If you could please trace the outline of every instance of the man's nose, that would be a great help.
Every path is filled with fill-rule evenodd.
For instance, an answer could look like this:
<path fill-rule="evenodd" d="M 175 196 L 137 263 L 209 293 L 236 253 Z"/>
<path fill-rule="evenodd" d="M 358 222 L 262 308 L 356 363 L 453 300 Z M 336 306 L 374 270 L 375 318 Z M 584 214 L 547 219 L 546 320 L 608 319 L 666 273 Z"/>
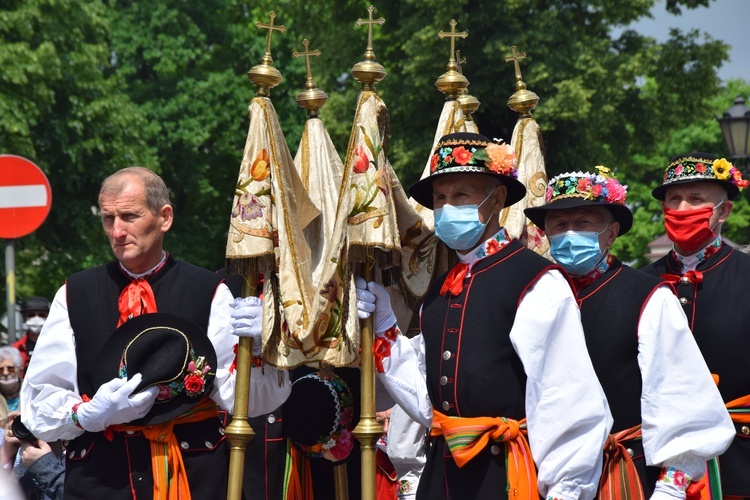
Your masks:
<path fill-rule="evenodd" d="M 120 237 L 126 234 L 126 226 L 125 222 L 120 219 L 116 217 L 113 222 L 113 235 L 116 237 Z"/>

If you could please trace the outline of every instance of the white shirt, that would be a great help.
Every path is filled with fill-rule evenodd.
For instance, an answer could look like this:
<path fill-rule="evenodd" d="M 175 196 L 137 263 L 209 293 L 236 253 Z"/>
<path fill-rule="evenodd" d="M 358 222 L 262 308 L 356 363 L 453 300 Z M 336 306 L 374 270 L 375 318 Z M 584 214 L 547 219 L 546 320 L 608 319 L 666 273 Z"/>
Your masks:
<path fill-rule="evenodd" d="M 638 324 L 639 365 L 643 382 L 641 400 L 642 435 L 646 464 L 673 467 L 686 473 L 694 479 L 699 479 L 705 471 L 705 461 L 721 454 L 727 449 L 735 435 L 735 430 L 720 394 L 691 332 L 684 312 L 677 298 L 668 286 L 658 287 L 647 301 Z"/>
<path fill-rule="evenodd" d="M 34 435 L 45 441 L 76 438 L 85 432 L 73 422 L 71 415 L 72 407 L 82 401 L 77 384 L 77 363 L 74 334 L 68 315 L 66 288 L 64 284 L 55 295 L 47 320 L 41 332 L 21 390 L 21 411 L 24 423 Z M 238 338 L 231 334 L 230 317 L 233 297 L 227 286 L 222 283 L 218 287 L 211 305 L 207 335 L 216 352 L 218 366 L 210 397 L 223 409 L 233 413 L 235 374 L 229 373 L 229 368 L 235 357 L 233 350 Z M 270 366 L 252 369 L 248 409 L 249 416 L 257 416 L 273 411 L 286 400 L 291 390 L 288 374 Z"/>
<path fill-rule="evenodd" d="M 527 377 L 525 404 L 530 447 L 538 468 L 539 493 L 544 497 L 587 500 L 594 499 L 602 469 L 603 449 L 612 425 L 612 419 L 607 402 L 588 355 L 576 300 L 567 281 L 558 270 L 550 270 L 543 273 L 521 298 L 510 335 L 511 342 L 524 367 Z M 392 347 L 390 357 L 383 360 L 384 373 L 378 375 L 394 399 L 413 419 L 426 427 L 431 427 L 432 405 L 427 394 L 424 340 L 421 334 L 411 340 L 400 335 Z"/>

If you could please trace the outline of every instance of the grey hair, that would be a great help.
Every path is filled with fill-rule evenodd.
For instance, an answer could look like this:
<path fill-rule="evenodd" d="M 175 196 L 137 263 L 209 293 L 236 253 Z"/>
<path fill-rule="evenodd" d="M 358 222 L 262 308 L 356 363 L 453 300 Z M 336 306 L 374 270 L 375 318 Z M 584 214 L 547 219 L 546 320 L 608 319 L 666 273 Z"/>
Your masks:
<path fill-rule="evenodd" d="M 135 177 L 143 184 L 145 190 L 145 204 L 154 215 L 158 214 L 163 206 L 172 204 L 169 197 L 169 192 L 162 178 L 148 168 L 140 167 L 129 167 L 120 170 L 109 176 L 102 182 L 99 197 L 105 194 L 112 195 L 118 195 L 131 185 Z"/>
<path fill-rule="evenodd" d="M 10 359 L 16 367 L 20 369 L 22 367 L 23 363 L 21 355 L 18 349 L 14 347 L 8 346 L 0 347 L 0 360 Z"/>

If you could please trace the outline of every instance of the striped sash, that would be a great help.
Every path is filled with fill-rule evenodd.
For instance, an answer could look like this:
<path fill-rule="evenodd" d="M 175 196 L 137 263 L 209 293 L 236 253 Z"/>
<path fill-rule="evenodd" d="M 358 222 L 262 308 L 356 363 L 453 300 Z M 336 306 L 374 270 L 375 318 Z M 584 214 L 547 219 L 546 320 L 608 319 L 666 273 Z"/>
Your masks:
<path fill-rule="evenodd" d="M 518 421 L 501 417 L 480 417 L 468 418 L 447 416 L 434 409 L 433 416 L 433 425 L 430 432 L 431 436 L 443 436 L 454 460 L 458 467 L 462 467 L 482 451 L 490 440 L 505 443 L 509 498 L 527 499 L 538 498 L 536 471 L 529 445 L 525 437 L 525 419 Z"/>

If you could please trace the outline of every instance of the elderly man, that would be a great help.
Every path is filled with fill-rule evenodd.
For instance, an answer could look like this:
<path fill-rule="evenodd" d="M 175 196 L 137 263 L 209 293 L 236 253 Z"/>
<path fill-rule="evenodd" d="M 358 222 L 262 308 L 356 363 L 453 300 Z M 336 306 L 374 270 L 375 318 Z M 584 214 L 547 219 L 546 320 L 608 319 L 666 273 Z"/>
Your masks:
<path fill-rule="evenodd" d="M 750 310 L 746 305 L 750 289 L 747 280 L 750 275 L 750 256 L 735 250 L 724 242 L 720 230 L 732 211 L 732 201 L 748 184 L 739 171 L 725 160 L 706 153 L 689 153 L 672 158 L 663 176 L 663 183 L 652 191 L 652 195 L 662 202 L 666 232 L 675 247 L 666 256 L 644 268 L 646 272 L 669 280 L 675 287 L 696 341 L 710 370 L 718 379 L 718 388 L 735 424 L 737 436 L 729 448 L 719 459 L 721 481 L 724 497 L 750 498 L 750 421 L 744 412 L 750 398 L 750 365 L 747 361 L 747 353 L 750 348 Z"/>
<path fill-rule="evenodd" d="M 163 239 L 174 219 L 167 188 L 160 177 L 146 168 L 134 167 L 121 170 L 104 180 L 98 197 L 102 223 L 116 260 L 72 275 L 56 294 L 27 373 L 21 394 L 23 423 L 38 437 L 48 441 L 71 440 L 67 448 L 65 494 L 66 499 L 184 498 L 221 498 L 226 485 L 228 453 L 216 406 L 232 411 L 234 396 L 233 349 L 237 341 L 231 334 L 252 336 L 260 346 L 261 308 L 257 301 L 236 300 L 217 274 L 173 258 L 163 250 Z M 118 342 L 120 329 L 162 314 L 179 318 L 183 331 L 199 331 L 193 339 L 217 366 L 204 365 L 204 359 L 194 359 L 189 366 L 191 386 L 187 377 L 136 391 L 143 377 L 142 373 L 125 373 L 126 357 L 117 355 L 113 364 L 120 363 L 119 376 L 99 384 L 96 374 L 118 372 L 117 366 L 100 367 L 108 346 Z M 291 383 L 279 387 L 280 374 L 271 367 L 253 369 L 249 408 L 250 415 L 264 414 L 278 407 L 287 397 Z M 187 396 L 195 397 L 196 405 L 155 425 L 136 425 L 140 422 L 157 422 L 150 418 L 174 401 L 192 401 Z M 204 380 L 212 380 L 211 390 L 202 393 Z"/>
<path fill-rule="evenodd" d="M 445 276 L 439 277 L 426 295 L 421 312 L 421 334 L 410 341 L 399 333 L 387 294 L 379 284 L 357 279 L 358 308 L 361 316 L 373 315 L 377 367 L 381 380 L 399 405 L 416 421 L 431 430 L 426 463 L 418 488 L 417 499 L 473 498 L 538 498 L 538 491 L 545 499 L 593 499 L 601 472 L 602 450 L 612 421 L 587 353 L 575 297 L 561 270 L 512 239 L 499 224 L 499 211 L 525 197 L 525 187 L 517 181 L 514 149 L 476 134 L 462 133 L 442 136 L 434 152 L 430 175 L 410 187 L 409 192 L 420 204 L 435 210 L 435 234 L 458 254 L 459 263 Z M 534 475 L 532 456 L 538 467 L 538 479 Z M 528 445 L 525 438 L 524 422 L 528 430 Z"/>
<path fill-rule="evenodd" d="M 528 218 L 545 231 L 550 240 L 552 257 L 569 273 L 576 289 L 587 346 L 595 370 L 606 395 L 614 420 L 612 437 L 605 451 L 604 475 L 600 487 L 599 499 L 623 499 L 623 491 L 633 492 L 628 498 L 637 498 L 645 492 L 645 498 L 684 498 L 690 483 L 703 475 L 706 460 L 716 457 L 728 447 L 733 435 L 731 422 L 671 287 L 663 281 L 622 264 L 609 250 L 616 238 L 631 229 L 633 219 L 630 209 L 625 205 L 626 189 L 605 167 L 597 167 L 597 173 L 582 172 L 566 173 L 550 179 L 545 206 L 524 209 Z"/>

